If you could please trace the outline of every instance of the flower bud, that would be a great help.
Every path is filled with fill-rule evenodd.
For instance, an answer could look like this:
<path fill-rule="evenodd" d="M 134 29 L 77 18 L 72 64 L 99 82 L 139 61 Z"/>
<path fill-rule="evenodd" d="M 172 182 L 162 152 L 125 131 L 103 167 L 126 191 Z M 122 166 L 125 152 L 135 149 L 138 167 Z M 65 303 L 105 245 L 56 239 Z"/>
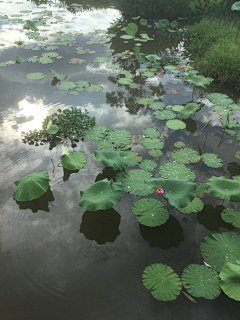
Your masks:
<path fill-rule="evenodd" d="M 157 195 L 159 196 L 163 196 L 165 192 L 164 189 L 160 188 L 159 187 L 156 191 Z"/>

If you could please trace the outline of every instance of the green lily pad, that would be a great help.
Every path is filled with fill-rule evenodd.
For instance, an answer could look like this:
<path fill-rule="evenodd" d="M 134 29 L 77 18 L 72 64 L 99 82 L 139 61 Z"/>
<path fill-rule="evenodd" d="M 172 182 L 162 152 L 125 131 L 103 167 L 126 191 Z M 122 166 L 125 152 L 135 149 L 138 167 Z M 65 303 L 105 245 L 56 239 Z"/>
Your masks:
<path fill-rule="evenodd" d="M 138 221 L 142 224 L 149 227 L 154 227 L 159 226 L 165 223 L 169 218 L 169 213 L 168 211 L 162 202 L 155 199 L 145 198 L 137 201 L 133 204 L 132 209 L 133 214 L 136 216 Z"/>
<path fill-rule="evenodd" d="M 93 126 L 84 132 L 83 136 L 85 140 L 86 139 L 92 141 L 99 141 L 104 139 L 109 132 L 109 129 L 105 126 L 99 125 L 95 125 Z"/>
<path fill-rule="evenodd" d="M 229 122 L 227 118 L 221 118 L 220 121 L 222 124 L 224 129 L 225 128 L 230 129 L 236 131 L 238 129 L 239 125 L 238 121 L 234 120 L 236 119 L 229 118 Z"/>
<path fill-rule="evenodd" d="M 145 72 L 149 70 L 148 68 L 141 68 L 137 69 L 139 72 Z"/>
<path fill-rule="evenodd" d="M 224 163 L 223 164 L 223 160 L 217 155 L 212 153 L 205 153 L 204 155 L 203 153 L 201 157 L 205 165 L 209 166 L 207 167 L 217 168 L 222 167 Z"/>
<path fill-rule="evenodd" d="M 63 80 L 67 78 L 67 75 L 62 73 L 58 73 L 52 69 L 51 68 L 49 69 L 52 74 L 59 80 Z"/>
<path fill-rule="evenodd" d="M 162 149 L 164 146 L 164 142 L 162 140 L 155 138 L 146 138 L 140 137 L 139 141 L 141 145 L 142 144 L 145 147 L 149 149 Z"/>
<path fill-rule="evenodd" d="M 240 211 L 231 208 L 227 208 L 226 210 L 225 208 L 221 214 L 222 219 L 226 222 L 228 223 L 232 223 L 235 227 L 240 228 Z"/>
<path fill-rule="evenodd" d="M 214 112 L 218 113 L 219 115 L 223 115 L 227 116 L 228 113 L 229 115 L 229 116 L 233 114 L 234 113 L 230 110 L 231 109 L 227 107 L 222 105 L 214 105 L 209 108 Z"/>
<path fill-rule="evenodd" d="M 18 201 L 30 201 L 39 198 L 48 190 L 49 186 L 49 182 L 50 180 L 47 172 L 38 172 L 40 173 L 36 173 L 30 174 L 21 179 L 14 182 L 16 186 L 12 195 Z"/>
<path fill-rule="evenodd" d="M 203 210 L 204 206 L 203 202 L 197 197 L 195 197 L 192 202 L 185 207 L 183 208 L 178 208 L 179 211 L 183 213 L 188 214 L 195 212 L 199 212 Z"/>
<path fill-rule="evenodd" d="M 80 93 L 76 91 L 71 91 L 70 94 L 73 95 L 78 95 Z"/>
<path fill-rule="evenodd" d="M 191 264 L 184 269 L 181 277 L 184 288 L 188 291 L 188 293 L 196 297 L 203 297 L 207 299 L 215 299 L 221 292 L 219 281 L 218 273 L 205 265 Z"/>
<path fill-rule="evenodd" d="M 172 108 L 173 111 L 178 112 L 183 110 L 184 108 L 184 106 L 180 105 L 174 105 Z"/>
<path fill-rule="evenodd" d="M 171 129 L 174 130 L 184 129 L 186 128 L 186 124 L 183 121 L 179 120 L 169 120 L 166 122 L 166 126 Z"/>
<path fill-rule="evenodd" d="M 168 19 L 163 19 L 159 20 L 160 21 L 154 23 L 156 28 L 159 29 L 165 28 L 169 26 L 169 22 Z"/>
<path fill-rule="evenodd" d="M 57 46 L 46 46 L 45 45 L 44 50 L 51 51 L 57 50 L 59 47 Z"/>
<path fill-rule="evenodd" d="M 19 56 L 16 56 L 15 60 L 20 63 L 26 61 L 24 59 Z"/>
<path fill-rule="evenodd" d="M 185 147 L 185 143 L 181 141 L 178 141 L 174 143 L 174 146 L 178 148 L 182 148 Z"/>
<path fill-rule="evenodd" d="M 161 102 L 156 102 L 149 104 L 149 108 L 153 109 L 154 110 L 163 110 L 165 109 L 167 105 L 165 103 Z"/>
<path fill-rule="evenodd" d="M 103 150 L 114 151 L 117 149 L 117 146 L 114 145 L 106 140 L 101 140 L 103 141 L 99 141 L 97 144 L 99 150 Z"/>
<path fill-rule="evenodd" d="M 77 81 L 76 84 L 78 87 L 86 87 L 84 88 L 89 87 L 91 86 L 91 83 L 88 81 Z"/>
<path fill-rule="evenodd" d="M 124 176 L 120 177 L 122 178 L 123 189 L 131 194 L 139 196 L 143 196 L 148 195 L 154 193 L 154 191 L 155 190 L 146 188 L 144 181 L 145 179 L 149 179 L 153 176 L 152 175 L 151 173 L 144 170 L 137 169 L 135 170 L 130 170 L 126 172 Z"/>
<path fill-rule="evenodd" d="M 121 201 L 122 197 L 122 187 L 121 183 L 113 183 L 111 184 L 109 180 L 105 179 L 92 184 L 88 189 L 84 191 L 80 191 L 81 199 L 78 205 L 85 209 L 89 210 L 90 211 L 105 210 L 110 208 L 114 205 L 119 203 Z"/>
<path fill-rule="evenodd" d="M 147 24 L 147 20 L 142 18 L 140 20 L 140 24 L 144 26 L 148 25 Z"/>
<path fill-rule="evenodd" d="M 35 62 L 38 62 L 38 58 L 39 60 L 38 56 L 32 56 L 34 57 L 30 57 L 25 60 L 28 62 L 33 62 L 31 63 Z"/>
<path fill-rule="evenodd" d="M 151 150 L 147 153 L 152 157 L 158 157 L 162 155 L 164 153 L 160 150 Z"/>
<path fill-rule="evenodd" d="M 239 287 L 240 279 L 240 266 L 235 264 L 229 263 L 225 263 L 220 272 L 219 276 L 221 280 L 220 281 L 220 286 L 224 293 L 229 297 L 237 301 L 240 301 L 240 285 Z"/>
<path fill-rule="evenodd" d="M 171 153 L 172 158 L 177 161 L 177 162 L 186 164 L 190 163 L 194 163 L 198 162 L 201 158 L 201 157 L 198 153 L 198 152 L 192 149 L 188 148 L 184 148 L 180 150 L 176 150 Z"/>
<path fill-rule="evenodd" d="M 240 111 L 240 105 L 234 104 L 230 104 L 227 106 L 233 110 L 238 111 Z"/>
<path fill-rule="evenodd" d="M 206 183 L 209 190 L 213 195 L 220 198 L 221 199 L 228 200 L 232 202 L 236 202 L 240 201 L 240 191 L 239 193 L 240 187 L 240 181 L 236 180 L 226 179 L 226 177 L 225 176 L 217 177 L 213 176 L 209 179 L 208 179 Z"/>
<path fill-rule="evenodd" d="M 197 185 L 196 194 L 197 196 L 201 198 L 205 196 L 203 195 L 209 194 L 209 192 L 206 188 L 206 183 L 200 183 Z"/>
<path fill-rule="evenodd" d="M 99 151 L 95 150 L 94 153 L 94 155 L 97 161 L 101 161 L 106 167 L 112 167 L 114 171 L 119 170 L 124 170 L 127 166 L 127 165 L 124 160 L 123 155 L 124 157 L 125 153 L 124 151 L 118 151 L 120 150 L 115 151 L 101 150 Z"/>
<path fill-rule="evenodd" d="M 76 87 L 75 83 L 67 81 L 64 81 L 57 84 L 58 89 L 65 90 L 69 90 L 75 87 Z"/>
<path fill-rule="evenodd" d="M 38 63 L 45 64 L 53 63 L 55 61 L 53 59 L 46 57 L 41 57 L 38 59 Z"/>
<path fill-rule="evenodd" d="M 29 21 L 31 20 L 26 20 L 26 24 L 28 27 L 29 28 L 34 31 L 38 31 L 39 30 L 34 23 L 35 22 Z"/>
<path fill-rule="evenodd" d="M 97 57 L 93 59 L 94 62 L 101 63 L 105 63 L 109 61 L 110 60 L 106 57 Z"/>
<path fill-rule="evenodd" d="M 175 118 L 176 116 L 176 115 L 173 111 L 169 110 L 161 110 L 163 111 L 158 110 L 153 113 L 153 114 L 157 119 L 164 120 L 170 120 Z"/>
<path fill-rule="evenodd" d="M 77 152 L 73 152 L 69 150 L 64 146 L 62 146 L 62 151 L 61 162 L 64 168 L 68 169 L 69 170 L 78 170 L 84 167 L 86 163 L 86 157 L 81 153 Z"/>
<path fill-rule="evenodd" d="M 134 37 L 133 35 L 124 35 L 120 36 L 120 38 L 128 40 L 131 39 L 135 38 Z"/>
<path fill-rule="evenodd" d="M 139 98 L 137 101 L 137 103 L 145 105 L 148 105 L 154 102 L 155 101 L 151 98 Z"/>
<path fill-rule="evenodd" d="M 45 52 L 47 53 L 43 53 L 42 56 L 46 57 L 51 58 L 59 56 L 60 55 L 56 52 Z"/>
<path fill-rule="evenodd" d="M 27 75 L 27 78 L 31 80 L 39 80 L 45 78 L 45 75 L 39 72 L 35 72 L 37 73 L 31 73 Z"/>
<path fill-rule="evenodd" d="M 138 164 L 138 163 L 142 161 L 142 156 L 139 154 L 135 152 L 131 151 L 124 151 L 124 155 L 123 153 L 122 156 L 124 160 L 124 161 L 127 165 L 128 166 L 134 166 Z"/>
<path fill-rule="evenodd" d="M 212 268 L 218 272 L 220 272 L 225 262 L 229 262 L 235 264 L 240 265 L 240 259 L 239 261 L 240 253 L 240 234 L 232 231 L 227 232 L 220 233 L 211 233 L 204 237 L 200 245 L 201 254 L 204 259 Z"/>
<path fill-rule="evenodd" d="M 149 71 L 147 72 L 143 72 L 142 75 L 146 77 L 154 77 L 155 76 L 154 72 Z"/>
<path fill-rule="evenodd" d="M 235 180 L 240 180 L 240 175 L 235 175 L 237 176 L 233 176 L 232 179 Z"/>
<path fill-rule="evenodd" d="M 129 23 L 127 27 L 125 27 L 125 32 L 129 35 L 135 35 L 137 33 L 138 29 L 137 25 L 134 23 Z"/>
<path fill-rule="evenodd" d="M 87 51 L 82 49 L 78 50 L 75 52 L 78 54 L 83 54 L 87 53 Z M 98 62 L 97 60 L 96 62 Z"/>
<path fill-rule="evenodd" d="M 185 81 L 186 81 L 190 83 L 194 83 L 197 86 L 201 86 L 205 88 L 209 85 L 211 84 L 211 82 L 215 79 L 208 77 L 210 78 L 205 78 L 205 77 L 201 75 L 197 75 L 193 73 L 190 73 L 186 76 Z"/>
<path fill-rule="evenodd" d="M 47 125 L 46 129 L 46 133 L 51 134 L 56 134 L 60 129 L 60 127 L 56 125 L 53 125 L 51 120 L 50 120 Z"/>
<path fill-rule="evenodd" d="M 86 89 L 87 91 L 92 92 L 98 92 L 103 90 L 103 87 L 99 85 L 92 85 L 88 87 L 86 87 Z"/>
<path fill-rule="evenodd" d="M 169 162 L 164 164 L 159 167 L 159 174 L 164 178 L 174 177 L 180 179 L 187 179 L 193 181 L 195 180 L 196 176 L 194 172 L 190 169 L 185 166 L 184 164 L 175 162 Z"/>
<path fill-rule="evenodd" d="M 187 119 L 190 115 L 195 113 L 200 107 L 201 105 L 197 103 L 193 103 L 195 102 L 191 103 L 187 103 L 187 105 L 181 110 L 183 111 L 178 112 L 177 116 L 183 119 Z"/>
<path fill-rule="evenodd" d="M 118 65 L 114 65 L 110 64 L 105 66 L 107 67 L 105 68 L 110 69 L 114 69 L 112 70 L 116 69 L 119 69 L 119 66 Z"/>
<path fill-rule="evenodd" d="M 232 104 L 233 102 L 234 101 L 227 96 L 227 95 L 219 93 L 211 93 L 206 96 L 208 100 L 215 104 L 226 105 Z"/>
<path fill-rule="evenodd" d="M 240 9 L 240 0 L 239 2 L 235 2 L 231 7 L 232 12 L 233 11 L 235 10 L 239 11 Z"/>
<path fill-rule="evenodd" d="M 118 146 L 131 143 L 131 133 L 125 130 L 113 130 L 108 133 L 107 140 L 112 143 Z"/>
<path fill-rule="evenodd" d="M 118 83 L 125 85 L 128 85 L 133 82 L 133 80 L 129 78 L 120 78 L 118 81 Z"/>
<path fill-rule="evenodd" d="M 155 298 L 162 301 L 170 301 L 176 299 L 180 293 L 182 288 L 182 284 L 181 280 L 171 267 L 160 263 L 157 263 L 150 266 L 146 267 L 143 273 L 142 278 L 143 284 L 147 289 L 151 290 L 151 293 L 153 296 Z"/>
<path fill-rule="evenodd" d="M 153 62 L 156 60 L 161 60 L 162 58 L 156 55 L 152 54 L 144 56 L 150 61 Z"/>
<path fill-rule="evenodd" d="M 178 179 L 174 177 L 171 177 L 166 179 L 160 178 L 156 179 L 152 178 L 148 180 L 145 181 L 145 186 L 150 189 L 154 188 L 156 191 L 159 187 L 163 188 L 165 192 L 164 197 L 168 198 L 169 202 L 169 204 L 174 206 L 177 208 L 183 208 L 187 206 L 195 197 L 196 184 L 189 180 L 183 179 Z"/>
<path fill-rule="evenodd" d="M 147 171 L 153 171 L 157 166 L 156 162 L 155 162 L 151 160 L 146 159 L 142 161 L 139 165 L 140 168 Z"/>
<path fill-rule="evenodd" d="M 158 129 L 154 128 L 148 128 L 143 130 L 144 135 L 150 138 L 158 138 L 160 135 L 160 133 Z"/>

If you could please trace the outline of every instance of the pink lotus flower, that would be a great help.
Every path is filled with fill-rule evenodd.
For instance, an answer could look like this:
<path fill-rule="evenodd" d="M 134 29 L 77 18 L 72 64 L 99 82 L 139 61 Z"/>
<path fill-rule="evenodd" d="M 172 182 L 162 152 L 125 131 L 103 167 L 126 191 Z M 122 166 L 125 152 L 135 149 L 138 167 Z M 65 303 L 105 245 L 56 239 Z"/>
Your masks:
<path fill-rule="evenodd" d="M 159 196 L 163 196 L 165 192 L 164 189 L 160 188 L 159 187 L 156 191 L 157 195 Z"/>

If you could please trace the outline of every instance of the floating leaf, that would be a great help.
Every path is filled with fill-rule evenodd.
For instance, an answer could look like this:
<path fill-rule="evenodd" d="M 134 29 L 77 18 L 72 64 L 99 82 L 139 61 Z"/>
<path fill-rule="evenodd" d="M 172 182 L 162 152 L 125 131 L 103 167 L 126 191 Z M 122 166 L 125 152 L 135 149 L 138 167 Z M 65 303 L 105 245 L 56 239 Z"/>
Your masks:
<path fill-rule="evenodd" d="M 210 100 L 212 103 L 217 104 L 224 105 L 228 105 L 233 103 L 233 100 L 228 97 L 227 95 L 219 93 L 211 93 L 206 96 L 208 100 Z"/>
<path fill-rule="evenodd" d="M 132 207 L 132 211 L 135 216 L 136 216 L 138 221 L 142 224 L 149 227 L 154 227 L 159 226 L 165 223 L 169 218 L 169 213 L 168 211 L 162 202 L 155 199 L 145 198 L 146 199 L 141 199 L 135 202 Z"/>
<path fill-rule="evenodd" d="M 240 266 L 235 264 L 229 263 L 225 263 L 223 266 L 219 275 L 220 279 L 220 286 L 224 293 L 229 297 L 237 301 L 240 301 L 240 285 L 239 287 L 240 280 Z"/>
<path fill-rule="evenodd" d="M 180 105 L 174 105 L 172 108 L 173 111 L 178 112 L 183 110 L 184 108 L 184 106 Z"/>
<path fill-rule="evenodd" d="M 223 160 L 217 155 L 212 153 L 205 153 L 204 155 L 203 153 L 201 157 L 205 165 L 206 165 L 213 168 L 217 168 L 222 167 L 224 163 L 223 164 Z"/>
<path fill-rule="evenodd" d="M 152 157 L 158 157 L 162 155 L 164 153 L 160 150 L 152 150 L 147 153 Z"/>
<path fill-rule="evenodd" d="M 104 90 L 103 89 L 103 87 L 99 85 L 92 85 L 88 87 L 86 87 L 86 88 L 87 91 L 92 92 L 96 92 Z"/>
<path fill-rule="evenodd" d="M 178 26 L 178 22 L 175 20 L 171 22 L 170 25 L 171 28 L 176 28 Z"/>
<path fill-rule="evenodd" d="M 112 130 L 114 131 L 110 131 L 107 137 L 107 140 L 112 143 L 118 146 L 131 143 L 131 133 L 125 130 Z"/>
<path fill-rule="evenodd" d="M 29 21 L 31 20 L 26 20 L 26 24 L 30 29 L 34 31 L 38 31 L 39 30 L 34 23 L 35 22 Z"/>
<path fill-rule="evenodd" d="M 19 56 L 16 56 L 15 60 L 20 63 L 26 61 L 24 59 Z"/>
<path fill-rule="evenodd" d="M 180 179 L 187 179 L 193 181 L 195 180 L 196 176 L 194 172 L 190 169 L 185 166 L 184 164 L 175 162 L 169 162 L 164 164 L 159 167 L 159 174 L 164 178 L 174 177 Z"/>
<path fill-rule="evenodd" d="M 30 57 L 25 60 L 28 62 L 37 62 L 38 60 L 38 56 L 32 56 L 34 57 Z"/>
<path fill-rule="evenodd" d="M 228 107 L 221 105 L 214 105 L 210 107 L 211 110 L 219 114 L 220 115 L 226 115 L 227 117 L 227 114 L 232 115 L 233 113 Z"/>
<path fill-rule="evenodd" d="M 64 90 L 69 90 L 77 86 L 72 82 L 67 81 L 63 81 L 63 82 L 58 83 L 57 86 L 59 89 Z"/>
<path fill-rule="evenodd" d="M 142 156 L 139 154 L 135 152 L 131 151 L 124 151 L 124 154 L 122 156 L 124 160 L 128 167 L 129 166 L 134 166 L 138 164 L 138 163 L 142 161 Z"/>
<path fill-rule="evenodd" d="M 201 86 L 205 88 L 209 85 L 211 84 L 211 82 L 215 79 L 211 78 L 205 78 L 205 77 L 201 75 L 197 75 L 193 73 L 189 73 L 185 79 L 185 81 L 190 82 L 188 83 L 193 83 L 197 86 Z"/>
<path fill-rule="evenodd" d="M 230 208 L 226 208 L 228 209 L 224 209 L 224 210 L 221 214 L 222 219 L 226 222 L 228 223 L 232 223 L 236 228 L 240 228 L 240 211 Z"/>
<path fill-rule="evenodd" d="M 142 161 L 139 165 L 140 168 L 147 171 L 153 171 L 157 166 L 156 162 L 155 162 L 151 160 L 146 159 Z"/>
<path fill-rule="evenodd" d="M 140 20 L 140 24 L 144 26 L 148 25 L 147 24 L 147 20 L 142 18 Z"/>
<path fill-rule="evenodd" d="M 174 130 L 184 129 L 186 128 L 186 124 L 183 121 L 179 120 L 169 120 L 166 122 L 166 126 L 171 129 Z"/>
<path fill-rule="evenodd" d="M 120 36 L 120 38 L 124 39 L 128 39 L 126 40 L 131 39 L 132 39 L 135 37 L 132 35 L 124 35 Z"/>
<path fill-rule="evenodd" d="M 58 73 L 52 69 L 51 68 L 49 69 L 52 74 L 59 80 L 63 80 L 67 78 L 67 75 L 62 73 Z"/>
<path fill-rule="evenodd" d="M 158 110 L 153 113 L 153 114 L 157 119 L 164 120 L 170 120 L 176 117 L 176 115 L 173 111 L 169 110 L 161 110 L 163 111 Z"/>
<path fill-rule="evenodd" d="M 151 98 L 139 98 L 138 100 L 137 98 L 137 103 L 141 104 L 146 105 L 153 103 L 155 101 Z"/>
<path fill-rule="evenodd" d="M 183 208 L 178 208 L 179 211 L 186 214 L 191 214 L 189 213 L 196 212 L 194 213 L 202 211 L 204 207 L 203 202 L 197 197 L 195 197 L 192 202 L 185 207 Z"/>
<path fill-rule="evenodd" d="M 98 141 L 103 140 L 106 136 L 108 134 L 109 130 L 106 126 L 98 125 L 94 125 L 96 126 L 93 126 L 84 132 L 83 136 L 85 140 L 86 139 L 92 141 Z"/>
<path fill-rule="evenodd" d="M 152 174 L 144 170 L 137 169 L 135 170 L 130 170 L 126 172 L 124 176 L 121 177 L 123 185 L 123 189 L 127 192 L 134 195 L 143 196 L 148 195 L 154 193 L 154 191 L 155 190 L 146 188 L 145 183 L 144 185 L 144 180 L 152 177 Z"/>
<path fill-rule="evenodd" d="M 37 73 L 31 73 L 27 75 L 27 78 L 31 80 L 39 80 L 45 78 L 45 75 L 39 72 L 35 72 Z"/>
<path fill-rule="evenodd" d="M 159 20 L 160 21 L 154 23 L 156 28 L 159 29 L 165 28 L 169 26 L 169 21 L 166 19 L 163 19 Z"/>
<path fill-rule="evenodd" d="M 91 83 L 88 81 L 77 81 L 76 84 L 78 87 L 86 87 L 84 88 L 89 87 L 91 86 Z"/>
<path fill-rule="evenodd" d="M 238 120 L 237 122 L 235 119 L 230 118 L 226 119 L 228 118 L 221 118 L 220 120 L 221 124 L 222 122 L 223 128 L 226 128 L 236 131 L 239 126 Z"/>
<path fill-rule="evenodd" d="M 57 46 L 52 45 L 54 46 L 46 46 L 45 45 L 44 50 L 51 51 L 57 50 L 59 47 Z"/>
<path fill-rule="evenodd" d="M 94 62 L 101 63 L 105 63 L 109 61 L 110 60 L 106 57 L 97 57 L 93 59 Z"/>
<path fill-rule="evenodd" d="M 147 71 L 149 72 L 143 72 L 142 75 L 146 77 L 154 77 L 155 76 L 154 72 L 153 72 Z"/>
<path fill-rule="evenodd" d="M 201 158 L 201 157 L 198 153 L 198 152 L 192 149 L 188 148 L 184 148 L 180 150 L 176 150 L 171 153 L 172 158 L 177 161 L 177 162 L 186 164 L 190 163 L 194 163 L 198 162 Z"/>
<path fill-rule="evenodd" d="M 53 63 L 55 61 L 53 59 L 46 57 L 42 57 L 38 59 L 38 63 L 45 64 Z"/>
<path fill-rule="evenodd" d="M 181 280 L 171 267 L 160 263 L 157 263 L 150 266 L 146 267 L 143 273 L 142 278 L 143 284 L 147 289 L 151 290 L 151 293 L 153 296 L 155 298 L 162 301 L 170 301 L 176 299 L 180 293 L 182 288 L 182 284 Z"/>
<path fill-rule="evenodd" d="M 114 171 L 119 170 L 124 170 L 127 166 L 124 159 L 125 152 L 123 151 L 115 151 L 101 150 L 99 151 L 95 150 L 94 153 L 94 155 L 97 161 L 101 161 L 106 167 L 112 167 Z"/>
<path fill-rule="evenodd" d="M 118 80 L 118 83 L 126 85 L 128 85 L 133 82 L 133 80 L 128 78 L 122 78 Z"/>
<path fill-rule="evenodd" d="M 85 209 L 86 209 L 90 211 L 105 210 L 111 208 L 114 204 L 118 204 L 121 201 L 122 197 L 122 187 L 121 183 L 113 183 L 111 184 L 109 180 L 105 179 L 92 184 L 88 189 L 84 191 L 80 191 L 81 199 L 78 205 Z"/>
<path fill-rule="evenodd" d="M 66 147 L 62 146 L 62 151 L 61 162 L 64 168 L 65 168 L 69 170 L 78 170 L 84 167 L 86 163 L 86 157 L 81 153 L 77 152 L 73 152 L 69 151 Z"/>
<path fill-rule="evenodd" d="M 212 268 L 218 272 L 220 272 L 225 262 L 229 262 L 235 264 L 240 264 L 240 259 L 239 261 L 240 253 L 240 234 L 232 231 L 227 232 L 220 233 L 211 233 L 204 237 L 200 245 L 201 254 L 204 259 Z"/>
<path fill-rule="evenodd" d="M 203 297 L 207 299 L 215 299 L 221 292 L 219 281 L 218 273 L 205 265 L 191 264 L 184 269 L 181 277 L 184 288 L 192 295 L 196 297 Z"/>
<path fill-rule="evenodd" d="M 213 195 L 220 198 L 221 199 L 228 200 L 232 202 L 236 202 L 240 201 L 240 191 L 239 193 L 240 187 L 240 181 L 236 180 L 226 179 L 226 177 L 225 176 L 217 177 L 213 176 L 209 179 L 208 179 L 206 183 L 209 190 Z"/>
<path fill-rule="evenodd" d="M 151 103 L 149 106 L 151 109 L 156 110 L 162 110 L 166 108 L 166 104 L 162 102 L 153 102 L 155 103 Z"/>
<path fill-rule="evenodd" d="M 178 112 L 177 116 L 183 119 L 187 119 L 190 115 L 194 113 L 199 109 L 201 105 L 197 103 L 193 103 L 195 102 L 191 103 L 187 103 L 187 104 L 182 110 L 182 111 Z"/>
<path fill-rule="evenodd" d="M 112 70 L 116 69 L 119 69 L 119 66 L 118 65 L 114 65 L 110 64 L 111 65 L 106 65 L 106 68 L 109 69 L 114 69 Z"/>
<path fill-rule="evenodd" d="M 233 110 L 238 111 L 240 111 L 240 105 L 234 104 L 230 104 L 227 106 Z"/>
<path fill-rule="evenodd" d="M 60 127 L 56 125 L 53 125 L 51 120 L 50 120 L 47 125 L 46 130 L 47 133 L 50 134 L 56 134 L 60 129 Z"/>
<path fill-rule="evenodd" d="M 158 129 L 152 128 L 148 128 L 143 130 L 144 135 L 150 138 L 158 138 L 160 135 L 160 133 Z"/>
<path fill-rule="evenodd" d="M 18 201 L 30 201 L 39 198 L 46 192 L 49 187 L 49 182 L 50 180 L 47 172 L 38 172 L 40 173 L 36 173 L 30 174 L 21 179 L 14 182 L 16 186 L 12 195 Z"/>
<path fill-rule="evenodd" d="M 181 141 L 178 141 L 174 143 L 174 146 L 178 148 L 182 148 L 185 147 L 185 143 Z"/>
<path fill-rule="evenodd" d="M 127 27 L 125 27 L 125 32 L 129 35 L 135 35 L 137 33 L 138 29 L 137 25 L 134 23 L 129 23 Z"/>
<path fill-rule="evenodd" d="M 99 141 L 97 144 L 99 150 L 103 150 L 114 151 L 117 149 L 117 146 L 114 145 L 106 140 L 101 140 L 103 141 Z"/>
<path fill-rule="evenodd" d="M 197 185 L 196 194 L 197 196 L 201 198 L 206 194 L 209 194 L 209 192 L 206 188 L 206 184 L 204 183 L 200 183 Z"/>
<path fill-rule="evenodd" d="M 156 60 L 161 60 L 162 58 L 156 55 L 153 54 L 145 56 L 149 61 L 154 62 Z"/>
<path fill-rule="evenodd" d="M 164 146 L 164 142 L 162 140 L 155 138 L 146 138 L 140 137 L 140 142 L 139 140 L 140 144 L 141 144 L 145 147 L 149 149 L 162 149 Z"/>

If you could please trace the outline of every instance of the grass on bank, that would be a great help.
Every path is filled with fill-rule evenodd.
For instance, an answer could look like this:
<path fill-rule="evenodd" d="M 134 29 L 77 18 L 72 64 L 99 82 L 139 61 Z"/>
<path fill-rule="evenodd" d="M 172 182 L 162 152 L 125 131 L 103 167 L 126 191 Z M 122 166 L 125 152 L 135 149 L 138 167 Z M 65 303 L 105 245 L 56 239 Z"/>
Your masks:
<path fill-rule="evenodd" d="M 235 19 L 232 21 L 224 19 L 217 19 L 205 17 L 200 22 L 188 27 L 187 28 L 185 33 L 186 41 L 185 47 L 190 54 L 201 74 L 208 77 L 211 77 L 223 84 L 233 85 L 237 90 L 240 90 L 240 21 Z"/>

